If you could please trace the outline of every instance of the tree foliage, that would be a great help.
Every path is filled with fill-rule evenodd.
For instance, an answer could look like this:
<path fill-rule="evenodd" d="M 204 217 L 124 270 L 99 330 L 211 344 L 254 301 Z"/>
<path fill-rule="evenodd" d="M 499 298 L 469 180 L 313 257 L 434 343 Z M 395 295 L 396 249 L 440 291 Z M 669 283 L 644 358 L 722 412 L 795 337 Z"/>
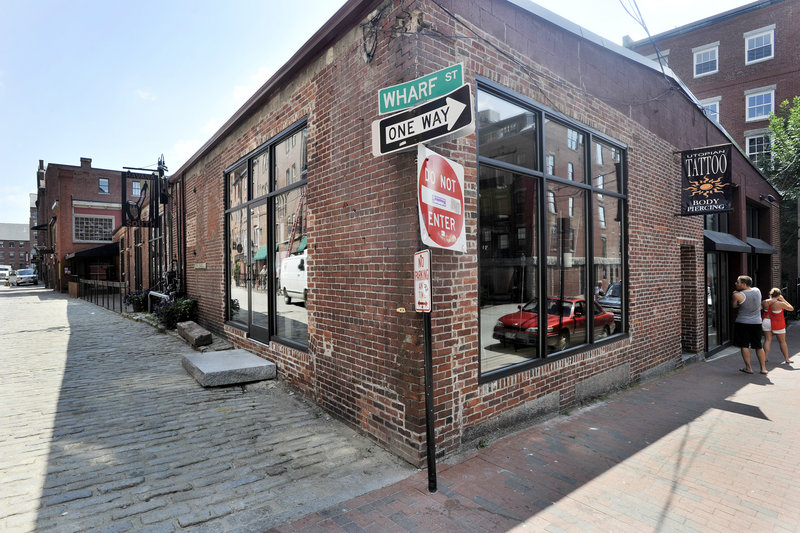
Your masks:
<path fill-rule="evenodd" d="M 778 112 L 772 115 L 770 119 L 771 157 L 764 170 L 774 187 L 780 191 L 785 201 L 797 199 L 800 195 L 800 96 L 795 96 L 791 102 L 787 100 L 781 103 Z"/>

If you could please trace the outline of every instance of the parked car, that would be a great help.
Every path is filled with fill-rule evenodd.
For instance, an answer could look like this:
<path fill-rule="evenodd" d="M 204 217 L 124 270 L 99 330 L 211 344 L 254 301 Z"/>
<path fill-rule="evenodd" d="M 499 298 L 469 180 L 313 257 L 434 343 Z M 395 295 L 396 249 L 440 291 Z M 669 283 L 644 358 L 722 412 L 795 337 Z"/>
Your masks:
<path fill-rule="evenodd" d="M 279 281 L 280 290 L 284 298 L 285 303 L 290 304 L 294 299 L 305 302 L 308 294 L 306 261 L 308 252 L 304 250 L 302 253 L 288 256 L 282 260 Z"/>
<path fill-rule="evenodd" d="M 547 345 L 558 351 L 562 350 L 573 344 L 579 344 L 587 341 L 585 335 L 587 320 L 586 306 L 587 302 L 581 298 L 562 299 L 549 297 L 546 304 L 547 318 Z M 493 338 L 504 344 L 528 346 L 537 346 L 539 325 L 538 314 L 538 301 L 535 299 L 520 307 L 519 311 L 502 316 L 495 325 Z M 600 305 L 593 303 L 595 336 L 609 336 L 615 319 L 613 313 L 604 311 Z"/>
<path fill-rule="evenodd" d="M 622 327 L 621 299 L 622 295 L 622 282 L 615 282 L 608 286 L 604 296 L 598 299 L 597 302 L 607 311 L 612 312 L 614 316 L 615 332 L 621 331 Z"/>
<path fill-rule="evenodd" d="M 38 277 L 34 269 L 20 269 L 16 271 L 12 270 L 8 279 L 10 285 L 15 286 L 23 285 L 25 284 L 38 285 Z"/>
<path fill-rule="evenodd" d="M 11 265 L 0 265 L 0 284 L 7 285 L 10 272 L 12 271 Z"/>

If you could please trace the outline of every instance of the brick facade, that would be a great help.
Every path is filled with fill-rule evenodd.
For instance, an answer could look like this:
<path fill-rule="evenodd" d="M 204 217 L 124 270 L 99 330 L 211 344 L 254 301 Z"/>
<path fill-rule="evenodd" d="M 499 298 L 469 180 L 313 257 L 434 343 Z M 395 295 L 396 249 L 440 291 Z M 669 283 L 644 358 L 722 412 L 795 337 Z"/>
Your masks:
<path fill-rule="evenodd" d="M 719 121 L 743 151 L 748 152 L 748 137 L 768 134 L 768 119 L 746 121 L 747 92 L 763 88 L 774 88 L 773 106 L 776 111 L 781 102 L 800 94 L 800 71 L 797 67 L 797 60 L 800 55 L 800 3 L 796 0 L 762 0 L 653 36 L 652 40 L 665 57 L 667 64 L 701 101 L 718 99 Z M 783 257 L 784 273 L 791 273 L 789 279 L 795 278 L 797 261 L 795 257 L 783 256 L 778 236 L 779 218 L 778 203 L 772 204 L 760 198 L 761 194 L 778 196 L 775 191 L 758 184 L 749 184 L 763 189 L 757 194 L 748 193 L 749 201 L 764 210 L 761 238 L 771 243 L 779 252 L 764 262 L 776 286 L 781 282 L 781 258 Z M 772 30 L 773 58 L 747 63 L 745 54 L 746 34 L 763 29 Z M 716 42 L 718 53 L 718 72 L 696 77 L 694 71 L 694 50 Z M 648 57 L 656 52 L 649 39 L 627 45 L 633 50 Z M 731 233 L 741 236 L 746 234 L 744 221 L 739 219 Z M 746 271 L 746 265 L 741 265 L 740 271 Z"/>
<path fill-rule="evenodd" d="M 421 247 L 416 208 L 416 151 L 374 158 L 371 152 L 370 123 L 377 118 L 377 90 L 462 62 L 466 83 L 488 80 L 627 145 L 628 331 L 596 345 L 490 380 L 480 380 L 477 141 L 475 134 L 435 146 L 436 151 L 465 165 L 466 254 L 434 249 L 432 255 L 433 290 L 432 335 L 436 434 L 439 455 L 452 454 L 463 444 L 535 416 L 564 409 L 610 390 L 680 365 L 682 351 L 703 351 L 705 302 L 697 288 L 703 287 L 703 217 L 680 217 L 681 180 L 679 150 L 728 142 L 683 92 L 666 86 L 660 71 L 583 38 L 506 1 L 494 0 L 480 3 L 422 1 L 350 2 L 342 10 L 357 19 L 337 29 L 330 39 L 250 101 L 208 145 L 170 178 L 183 189 L 186 288 L 189 296 L 198 299 L 202 324 L 276 363 L 281 374 L 327 410 L 415 465 L 425 463 L 422 316 L 414 312 L 411 256 Z M 226 322 L 225 170 L 273 137 L 306 118 L 308 131 L 308 350 L 298 350 L 273 340 L 267 345 L 251 339 L 240 326 Z M 738 182 L 760 178 L 740 153 L 734 153 Z"/>
<path fill-rule="evenodd" d="M 37 201 L 38 239 L 39 273 L 47 287 L 66 292 L 70 276 L 79 276 L 87 278 L 117 280 L 117 255 L 98 257 L 92 260 L 74 260 L 67 257 L 73 254 L 95 249 L 105 244 L 112 244 L 113 233 L 121 225 L 121 172 L 91 167 L 91 158 L 81 158 L 80 166 L 51 163 L 45 166 L 41 160 L 37 177 L 38 192 Z M 82 219 L 76 229 L 76 219 Z"/>

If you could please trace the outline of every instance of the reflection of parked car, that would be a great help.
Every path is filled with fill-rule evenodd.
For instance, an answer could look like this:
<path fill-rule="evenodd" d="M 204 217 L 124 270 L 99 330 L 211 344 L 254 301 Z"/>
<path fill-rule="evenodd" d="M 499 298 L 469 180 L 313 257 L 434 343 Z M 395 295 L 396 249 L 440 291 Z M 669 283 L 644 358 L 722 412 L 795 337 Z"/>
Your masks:
<path fill-rule="evenodd" d="M 587 321 L 586 310 L 586 301 L 582 299 L 568 299 L 548 298 L 546 306 L 547 314 L 547 344 L 559 351 L 571 345 L 586 342 L 585 334 Z M 505 344 L 537 346 L 539 321 L 537 311 L 538 302 L 534 299 L 523 306 L 516 312 L 502 316 L 494 327 L 493 337 Z M 604 310 L 594 303 L 594 326 L 596 336 L 609 336 L 614 319 L 613 314 Z"/>
<path fill-rule="evenodd" d="M 622 327 L 621 301 L 622 293 L 622 285 L 620 281 L 610 284 L 604 296 L 596 301 L 606 310 L 614 314 L 615 332 L 621 331 Z"/>
<path fill-rule="evenodd" d="M 302 301 L 306 301 L 308 292 L 307 283 L 307 271 L 306 267 L 307 253 L 304 249 L 302 253 L 289 256 L 282 260 L 281 265 L 279 281 L 280 289 L 286 303 L 291 303 L 293 298 Z"/>
<path fill-rule="evenodd" d="M 35 271 L 32 269 L 21 269 L 16 271 L 12 270 L 9 276 L 9 285 L 16 286 L 27 284 L 38 285 L 38 278 Z"/>

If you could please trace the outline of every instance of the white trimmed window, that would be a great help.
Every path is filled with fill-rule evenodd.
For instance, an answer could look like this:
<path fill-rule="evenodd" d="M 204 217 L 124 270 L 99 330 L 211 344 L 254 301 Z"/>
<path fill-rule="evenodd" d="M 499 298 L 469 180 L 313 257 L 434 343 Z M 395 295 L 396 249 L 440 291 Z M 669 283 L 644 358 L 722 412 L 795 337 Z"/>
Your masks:
<path fill-rule="evenodd" d="M 746 121 L 755 121 L 768 119 L 770 114 L 774 109 L 774 98 L 775 86 L 770 87 L 754 89 L 745 92 L 746 102 Z"/>
<path fill-rule="evenodd" d="M 73 240 L 76 242 L 111 242 L 114 226 L 114 217 L 102 215 L 83 215 L 75 214 L 73 222 Z"/>
<path fill-rule="evenodd" d="M 109 194 L 110 192 L 109 183 L 109 179 L 107 178 L 99 178 L 98 181 L 99 194 Z"/>
<path fill-rule="evenodd" d="M 763 161 L 771 159 L 771 144 L 769 135 L 767 133 L 763 133 L 746 137 L 747 154 L 754 163 L 759 164 Z"/>
<path fill-rule="evenodd" d="M 755 63 L 768 60 L 774 58 L 774 32 L 775 24 L 749 32 L 744 34 L 745 44 L 745 63 L 749 65 Z"/>
<path fill-rule="evenodd" d="M 141 196 L 141 182 L 139 181 L 132 181 L 132 196 L 139 197 Z"/>
<path fill-rule="evenodd" d="M 719 42 L 709 44 L 699 47 L 693 48 L 694 62 L 694 76 L 695 78 L 718 73 L 718 54 Z"/>
<path fill-rule="evenodd" d="M 721 97 L 716 97 L 712 98 L 706 99 L 700 101 L 706 116 L 715 122 L 719 123 L 720 107 Z"/>

